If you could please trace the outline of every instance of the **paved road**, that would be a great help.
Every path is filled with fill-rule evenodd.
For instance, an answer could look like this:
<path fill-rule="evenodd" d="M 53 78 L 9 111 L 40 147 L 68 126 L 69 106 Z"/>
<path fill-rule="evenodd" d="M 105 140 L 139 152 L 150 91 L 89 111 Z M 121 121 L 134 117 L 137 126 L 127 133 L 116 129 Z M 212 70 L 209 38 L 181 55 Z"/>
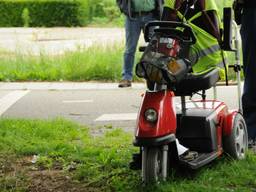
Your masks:
<path fill-rule="evenodd" d="M 19 118 L 38 119 L 51 119 L 57 117 L 63 117 L 94 128 L 106 127 L 111 126 L 124 128 L 130 131 L 134 130 L 136 117 L 141 101 L 141 95 L 145 90 L 144 84 L 134 84 L 133 88 L 121 89 L 117 89 L 117 84 L 79 83 L 0 83 L 0 114 L 3 117 Z M 237 98 L 236 87 L 232 86 L 226 87 L 217 87 L 219 100 L 225 101 L 231 109 L 238 107 Z M 208 91 L 209 98 L 212 98 L 213 90 Z"/>

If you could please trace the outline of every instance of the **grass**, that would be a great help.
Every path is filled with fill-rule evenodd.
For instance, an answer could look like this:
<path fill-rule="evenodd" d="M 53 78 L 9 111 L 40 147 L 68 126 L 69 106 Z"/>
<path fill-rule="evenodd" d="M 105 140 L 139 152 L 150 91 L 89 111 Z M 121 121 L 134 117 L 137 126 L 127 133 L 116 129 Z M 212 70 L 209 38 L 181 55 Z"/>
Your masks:
<path fill-rule="evenodd" d="M 86 184 L 87 189 L 92 187 L 96 190 L 109 190 L 116 187 L 119 180 L 122 185 L 130 180 L 120 181 L 128 175 L 131 181 L 131 177 L 136 184 L 138 173 L 131 173 L 128 168 L 128 162 L 134 149 L 131 144 L 132 140 L 132 135 L 124 132 L 120 129 L 116 129 L 105 133 L 105 136 L 95 137 L 91 136 L 87 127 L 80 126 L 71 122 L 62 119 L 58 119 L 51 121 L 44 121 L 36 120 L 32 121 L 24 120 L 14 120 L 6 119 L 0 121 L 0 166 L 0 174 L 2 173 L 3 177 L 0 181 L 0 189 L 8 191 L 11 185 L 15 190 L 27 188 L 24 186 L 30 186 L 29 181 L 24 183 L 24 179 L 30 180 L 29 176 L 31 171 L 21 171 L 10 179 L 10 175 L 14 175 L 13 170 L 9 171 L 2 170 L 7 159 L 14 164 L 21 159 L 37 156 L 38 158 L 36 165 L 36 170 L 55 170 L 57 165 L 58 169 L 64 170 L 66 175 L 70 175 L 76 183 Z M 17 180 L 17 184 L 13 186 L 12 180 Z M 18 179 L 22 173 L 22 180 Z M 129 184 L 126 183 L 126 188 L 129 188 Z"/>
<path fill-rule="evenodd" d="M 124 47 L 121 45 L 100 46 L 95 46 L 88 49 L 82 49 L 75 52 L 67 52 L 63 55 L 57 56 L 50 56 L 42 53 L 40 56 L 24 55 L 19 54 L 4 56 L 7 54 L 2 54 L 0 61 L 0 81 L 86 81 L 93 80 L 114 81 L 119 80 L 121 76 L 122 64 L 122 58 Z"/>
<path fill-rule="evenodd" d="M 138 149 L 134 148 L 131 143 L 133 138 L 132 134 L 124 132 L 120 129 L 111 129 L 107 131 L 101 136 L 91 136 L 88 128 L 63 119 L 57 119 L 49 121 L 13 119 L 1 119 L 0 124 L 0 191 L 42 191 L 48 191 L 53 190 L 65 191 L 69 190 L 80 191 L 144 191 L 193 192 L 208 191 L 213 192 L 218 191 L 247 192 L 256 190 L 256 156 L 248 152 L 247 159 L 240 161 L 235 161 L 225 156 L 209 165 L 197 171 L 179 170 L 173 172 L 167 182 L 154 186 L 142 187 L 140 180 L 140 171 L 130 171 L 128 167 L 133 152 L 137 152 Z M 36 164 L 31 163 L 32 157 L 37 157 Z"/>
<path fill-rule="evenodd" d="M 78 49 L 78 51 L 72 52 L 67 52 L 63 55 L 55 56 L 50 56 L 43 53 L 39 56 L 27 55 L 23 55 L 18 53 L 11 55 L 5 52 L 0 52 L 0 81 L 49 81 L 109 81 L 113 82 L 118 81 L 121 79 L 124 46 L 115 44 L 104 46 L 97 45 L 87 49 Z M 233 70 L 230 70 L 229 77 L 231 79 L 236 79 Z M 142 53 L 136 53 L 136 64 Z M 134 79 L 136 82 L 141 80 L 135 74 Z"/>

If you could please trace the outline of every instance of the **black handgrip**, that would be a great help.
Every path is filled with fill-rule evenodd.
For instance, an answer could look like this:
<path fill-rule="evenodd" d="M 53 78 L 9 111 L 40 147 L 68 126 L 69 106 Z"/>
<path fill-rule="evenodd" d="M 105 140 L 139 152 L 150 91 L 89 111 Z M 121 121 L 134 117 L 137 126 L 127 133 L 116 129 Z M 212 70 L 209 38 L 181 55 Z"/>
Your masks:
<path fill-rule="evenodd" d="M 170 35 L 170 37 L 177 39 L 185 43 L 192 43 L 193 45 L 193 40 L 188 36 L 184 34 L 184 33 L 179 30 L 178 30 L 171 28 L 167 28 L 163 27 L 165 28 L 158 28 L 153 31 L 157 32 L 168 33 L 166 34 Z"/>
<path fill-rule="evenodd" d="M 232 47 L 232 8 L 224 8 L 224 36 L 222 44 L 222 49 L 228 51 L 234 51 Z"/>
<path fill-rule="evenodd" d="M 166 21 L 154 21 L 146 24 L 144 30 L 144 38 L 147 43 L 148 41 L 149 43 L 150 39 L 149 33 L 150 27 L 162 28 L 160 27 L 171 28 L 175 30 L 178 30 L 177 27 L 183 28 L 184 30 L 184 31 L 188 32 L 191 39 L 191 43 L 194 44 L 196 41 L 196 39 L 191 27 L 188 25 L 182 22 Z"/>

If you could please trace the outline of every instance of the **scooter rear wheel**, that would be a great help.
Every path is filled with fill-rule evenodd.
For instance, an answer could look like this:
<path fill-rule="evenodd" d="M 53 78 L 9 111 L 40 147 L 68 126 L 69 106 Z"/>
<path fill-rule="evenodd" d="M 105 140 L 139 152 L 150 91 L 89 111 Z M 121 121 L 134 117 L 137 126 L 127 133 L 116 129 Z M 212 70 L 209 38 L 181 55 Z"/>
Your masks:
<path fill-rule="evenodd" d="M 159 182 L 160 179 L 162 175 L 162 151 L 158 148 L 154 147 L 152 148 L 148 148 L 147 151 L 147 156 L 145 162 L 145 169 L 144 171 L 145 175 L 144 182 L 147 184 L 155 183 Z"/>
<path fill-rule="evenodd" d="M 235 159 L 244 159 L 245 157 L 245 153 L 248 147 L 248 138 L 246 125 L 243 116 L 239 113 L 237 113 L 234 119 L 232 130 L 231 134 L 228 136 L 224 138 L 224 151 L 228 154 Z"/>

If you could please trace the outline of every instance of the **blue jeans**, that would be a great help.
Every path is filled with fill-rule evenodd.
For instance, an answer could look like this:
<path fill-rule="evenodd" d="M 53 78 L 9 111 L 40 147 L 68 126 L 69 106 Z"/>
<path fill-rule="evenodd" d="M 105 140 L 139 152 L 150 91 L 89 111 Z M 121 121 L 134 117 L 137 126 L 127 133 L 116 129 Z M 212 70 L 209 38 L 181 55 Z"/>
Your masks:
<path fill-rule="evenodd" d="M 242 99 L 243 108 L 244 116 L 247 126 L 249 139 L 256 139 L 256 8 L 245 8 L 243 12 L 242 20 L 241 33 L 242 40 L 243 56 L 244 74 L 245 78 L 244 83 L 244 87 Z"/>
<path fill-rule="evenodd" d="M 127 80 L 132 80 L 135 54 L 139 38 L 142 30 L 143 30 L 144 26 L 147 22 L 155 20 L 155 19 L 152 13 L 150 13 L 147 15 L 138 17 L 137 16 L 135 20 L 132 20 L 128 17 L 126 17 L 125 24 L 126 42 L 125 47 L 126 45 L 124 56 L 124 61 L 122 75 L 122 79 Z"/>

